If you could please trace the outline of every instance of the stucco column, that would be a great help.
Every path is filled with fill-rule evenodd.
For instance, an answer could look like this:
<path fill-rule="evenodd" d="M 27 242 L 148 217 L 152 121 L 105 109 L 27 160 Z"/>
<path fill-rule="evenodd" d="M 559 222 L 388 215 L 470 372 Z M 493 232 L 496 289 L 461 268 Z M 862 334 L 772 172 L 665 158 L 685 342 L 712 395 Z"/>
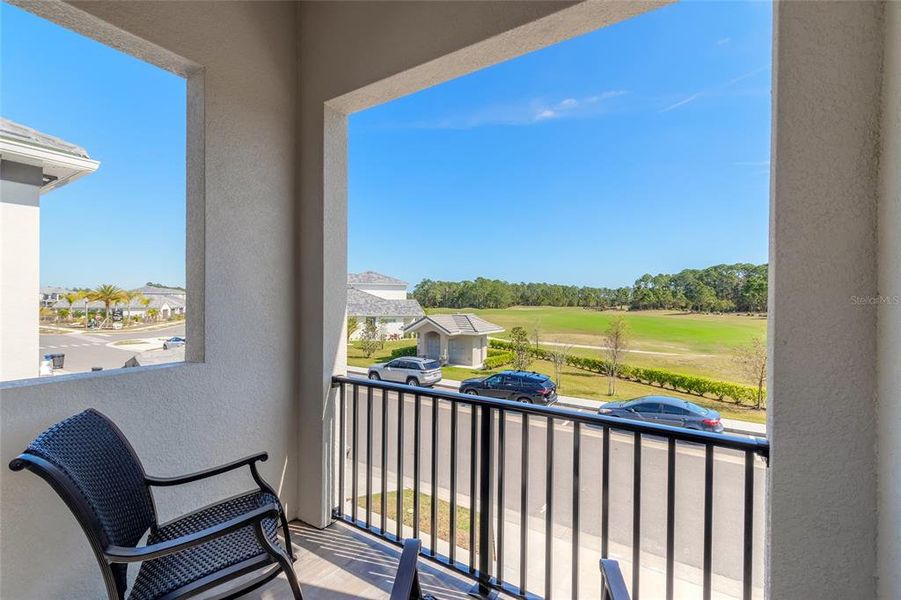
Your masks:
<path fill-rule="evenodd" d="M 788 1 L 775 4 L 773 149 L 769 301 L 770 399 L 769 429 L 772 447 L 768 484 L 768 597 L 774 600 L 818 600 L 824 598 L 873 598 L 876 593 L 876 363 L 876 307 L 854 302 L 855 297 L 877 295 L 877 258 L 876 235 L 878 136 L 882 58 L 882 3 L 798 2 Z"/>
<path fill-rule="evenodd" d="M 880 194 L 878 215 L 879 225 L 879 272 L 878 277 L 880 300 L 877 311 L 878 337 L 878 392 L 879 406 L 877 419 L 879 468 L 878 473 L 878 585 L 879 599 L 888 600 L 901 597 L 901 487 L 901 361 L 901 2 L 888 2 L 885 7 L 885 36 L 881 121 Z"/>
<path fill-rule="evenodd" d="M 39 369 L 39 316 L 40 188 L 42 184 L 42 168 L 8 161 L 1 161 L 0 166 L 0 329 L 4 333 L 0 342 L 0 381 L 6 381 L 37 377 Z"/>

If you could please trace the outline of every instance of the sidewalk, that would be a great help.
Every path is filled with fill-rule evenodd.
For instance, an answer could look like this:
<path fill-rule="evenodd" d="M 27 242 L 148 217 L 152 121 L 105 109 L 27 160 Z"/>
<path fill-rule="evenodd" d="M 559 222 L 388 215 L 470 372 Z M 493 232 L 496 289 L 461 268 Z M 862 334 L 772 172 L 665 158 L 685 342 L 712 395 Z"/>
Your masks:
<path fill-rule="evenodd" d="M 759 437 L 766 437 L 767 433 L 766 424 L 755 423 L 732 419 L 721 419 L 726 432 Z M 602 401 L 558 395 L 557 405 L 563 407 L 584 410 L 596 411 Z M 443 379 L 434 387 L 452 391 L 458 391 L 461 382 L 456 380 Z M 358 375 L 366 377 L 368 370 L 361 367 L 347 366 L 348 375 Z"/>

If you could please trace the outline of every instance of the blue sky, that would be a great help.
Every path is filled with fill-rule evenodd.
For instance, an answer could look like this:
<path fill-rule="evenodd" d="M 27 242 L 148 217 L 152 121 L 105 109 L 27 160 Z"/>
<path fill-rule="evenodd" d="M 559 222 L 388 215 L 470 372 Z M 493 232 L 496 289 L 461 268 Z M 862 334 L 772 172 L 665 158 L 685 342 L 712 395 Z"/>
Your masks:
<path fill-rule="evenodd" d="M 767 261 L 772 15 L 770 3 L 690 2 L 673 5 L 350 116 L 349 142 L 349 270 L 373 269 L 416 282 L 423 278 L 459 280 L 483 276 L 510 280 L 617 286 L 631 283 L 644 272 L 658 273 L 722 263 Z"/>
<path fill-rule="evenodd" d="M 0 3 L 0 52 L 3 64 L 0 79 L 0 112 L 2 116 L 82 146 L 102 164 L 97 172 L 41 197 L 41 281 L 43 285 L 91 286 L 107 282 L 130 288 L 152 281 L 183 286 L 185 279 L 185 146 L 186 82 L 181 78 L 8 5 Z"/>

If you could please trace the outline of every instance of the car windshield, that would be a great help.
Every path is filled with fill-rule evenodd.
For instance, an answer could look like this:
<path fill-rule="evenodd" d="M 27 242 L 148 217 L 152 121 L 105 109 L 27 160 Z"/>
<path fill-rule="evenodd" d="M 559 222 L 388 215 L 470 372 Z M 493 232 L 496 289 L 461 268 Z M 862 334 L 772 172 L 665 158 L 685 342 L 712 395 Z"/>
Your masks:
<path fill-rule="evenodd" d="M 423 361 L 422 366 L 423 370 L 429 370 L 436 369 L 440 368 L 440 363 L 436 360 Z"/>

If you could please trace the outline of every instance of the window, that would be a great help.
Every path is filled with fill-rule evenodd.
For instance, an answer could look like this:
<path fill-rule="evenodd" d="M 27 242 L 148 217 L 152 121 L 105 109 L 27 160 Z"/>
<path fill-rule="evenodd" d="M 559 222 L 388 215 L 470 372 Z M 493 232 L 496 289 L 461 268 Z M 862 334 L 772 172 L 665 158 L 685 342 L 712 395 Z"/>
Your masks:
<path fill-rule="evenodd" d="M 3 64 L 0 99 L 4 114 L 0 126 L 2 254 L 5 258 L 0 269 L 3 298 L 0 307 L 0 382 L 127 367 L 182 362 L 193 340 L 187 338 L 188 298 L 186 282 L 187 128 L 187 80 L 3 2 L 1 7 Z M 47 81 L 67 93 L 47 93 Z"/>

